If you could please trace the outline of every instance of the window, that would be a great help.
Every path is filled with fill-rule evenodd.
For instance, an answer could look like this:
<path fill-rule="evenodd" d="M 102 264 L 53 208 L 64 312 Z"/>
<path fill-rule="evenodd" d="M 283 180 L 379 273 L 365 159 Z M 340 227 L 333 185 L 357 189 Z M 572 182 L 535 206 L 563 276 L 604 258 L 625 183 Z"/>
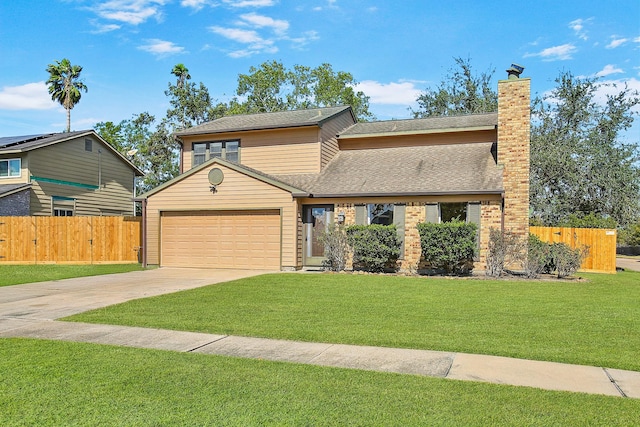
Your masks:
<path fill-rule="evenodd" d="M 8 159 L 6 160 L 0 160 L 0 178 L 16 177 L 20 177 L 21 173 L 21 159 Z"/>
<path fill-rule="evenodd" d="M 240 140 L 230 140 L 228 141 L 218 141 L 193 143 L 193 158 L 192 167 L 197 166 L 213 158 L 220 158 L 234 162 L 239 162 L 239 150 Z"/>
<path fill-rule="evenodd" d="M 86 139 L 84 140 L 85 144 L 85 151 L 87 151 L 91 152 L 92 150 L 92 140 L 90 139 Z"/>
<path fill-rule="evenodd" d="M 393 225 L 394 223 L 393 213 L 394 213 L 394 204 L 367 204 L 368 224 Z"/>
<path fill-rule="evenodd" d="M 450 222 L 454 220 L 462 221 L 466 222 L 467 218 L 467 203 L 461 202 L 463 203 L 440 203 L 440 222 Z"/>
<path fill-rule="evenodd" d="M 73 216 L 73 210 L 71 209 L 61 209 L 55 208 L 53 212 L 53 216 Z"/>

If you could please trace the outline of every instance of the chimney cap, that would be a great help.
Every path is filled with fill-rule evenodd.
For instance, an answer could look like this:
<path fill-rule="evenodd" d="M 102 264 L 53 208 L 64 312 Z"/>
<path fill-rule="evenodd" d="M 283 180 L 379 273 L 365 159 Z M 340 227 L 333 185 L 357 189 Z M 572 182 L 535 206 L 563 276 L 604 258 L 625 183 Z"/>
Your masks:
<path fill-rule="evenodd" d="M 510 67 L 506 70 L 508 74 L 508 78 L 511 79 L 517 79 L 521 75 L 524 70 L 525 67 L 522 66 L 514 63 L 512 63 Z"/>

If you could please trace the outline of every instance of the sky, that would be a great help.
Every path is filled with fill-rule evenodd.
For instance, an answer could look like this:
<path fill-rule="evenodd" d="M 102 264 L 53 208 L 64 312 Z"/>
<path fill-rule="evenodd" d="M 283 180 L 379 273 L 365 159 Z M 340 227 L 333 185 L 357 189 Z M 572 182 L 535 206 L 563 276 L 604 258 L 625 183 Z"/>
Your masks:
<path fill-rule="evenodd" d="M 494 83 L 506 77 L 506 69 L 513 63 L 525 66 L 523 77 L 531 77 L 532 96 L 543 95 L 555 87 L 554 79 L 563 71 L 640 90 L 640 0 L 533 1 L 529 2 L 462 0 L 451 2 L 425 0 L 4 0 L 0 1 L 0 137 L 65 131 L 66 113 L 60 105 L 52 101 L 46 88 L 47 65 L 64 58 L 84 68 L 80 76 L 88 89 L 71 113 L 71 130 L 92 129 L 97 122 L 120 122 L 145 111 L 161 119 L 169 106 L 164 92 L 175 77 L 169 72 L 180 62 L 188 68 L 193 82 L 206 84 L 213 99 L 226 103 L 235 93 L 238 75 L 273 59 L 291 68 L 295 65 L 314 67 L 329 62 L 335 71 L 351 72 L 361 91 L 370 97 L 370 111 L 380 120 L 409 118 L 420 93 L 439 84 L 459 57 L 468 59 L 477 73 L 494 71 Z M 640 127 L 636 123 L 630 135 L 635 142 L 640 141 Z"/>

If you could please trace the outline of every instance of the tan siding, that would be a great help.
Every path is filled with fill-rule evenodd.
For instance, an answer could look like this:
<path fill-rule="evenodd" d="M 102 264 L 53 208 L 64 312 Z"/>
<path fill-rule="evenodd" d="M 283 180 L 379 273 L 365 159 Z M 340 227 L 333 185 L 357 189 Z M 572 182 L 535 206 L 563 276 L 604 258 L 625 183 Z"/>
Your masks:
<path fill-rule="evenodd" d="M 336 155 L 339 150 L 339 147 L 337 139 L 337 135 L 344 130 L 354 124 L 353 116 L 347 111 L 343 113 L 343 114 L 328 121 L 323 124 L 321 130 L 321 138 L 322 143 L 321 152 L 321 166 L 323 169 L 330 160 Z"/>
<path fill-rule="evenodd" d="M 133 215 L 133 170 L 118 157 L 93 137 L 93 151 L 85 151 L 84 137 L 38 149 L 29 153 L 29 173 L 34 176 L 101 187 L 97 189 L 89 189 L 75 186 L 37 181 L 33 181 L 31 207 L 33 215 L 51 215 L 51 195 L 76 198 L 76 215 Z"/>
<path fill-rule="evenodd" d="M 296 267 L 296 205 L 290 193 L 227 168 L 217 165 L 224 173 L 224 182 L 219 185 L 215 194 L 210 191 L 210 186 L 208 182 L 208 173 L 211 168 L 206 168 L 166 188 L 162 191 L 149 197 L 147 207 L 147 263 L 152 264 L 159 264 L 160 225 L 159 216 L 161 211 L 234 210 L 279 209 L 282 213 L 282 267 Z"/>
<path fill-rule="evenodd" d="M 9 184 L 14 184 L 27 183 L 29 182 L 28 159 L 28 155 L 24 154 L 4 154 L 0 156 L 0 160 L 18 159 L 19 157 L 21 160 L 21 173 L 20 177 L 4 177 L 0 178 L 0 185 Z"/>
<path fill-rule="evenodd" d="M 192 168 L 192 143 L 197 142 L 238 139 L 240 140 L 240 163 L 264 172 L 273 174 L 284 173 L 314 173 L 320 171 L 319 129 L 315 126 L 298 128 L 225 133 L 210 135 L 201 135 L 193 137 L 184 137 L 184 150 L 182 159 L 185 172 Z"/>
<path fill-rule="evenodd" d="M 403 146 L 413 146 L 443 144 L 476 143 L 475 142 L 497 142 L 497 135 L 495 130 L 489 130 L 487 131 L 478 131 L 458 132 L 435 134 L 411 135 L 405 135 L 356 138 L 339 139 L 340 150 L 376 148 L 387 148 Z"/>

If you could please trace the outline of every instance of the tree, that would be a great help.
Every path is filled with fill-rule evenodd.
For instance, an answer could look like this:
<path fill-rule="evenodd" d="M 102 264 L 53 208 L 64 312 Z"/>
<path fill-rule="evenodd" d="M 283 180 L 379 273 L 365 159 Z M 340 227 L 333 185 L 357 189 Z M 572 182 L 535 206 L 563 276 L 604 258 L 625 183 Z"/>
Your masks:
<path fill-rule="evenodd" d="M 428 89 L 417 98 L 419 106 L 418 111 L 412 111 L 414 118 L 421 118 L 435 116 L 446 116 L 464 114 L 496 112 L 497 108 L 497 92 L 493 89 L 492 78 L 495 70 L 489 70 L 478 75 L 474 75 L 469 59 L 463 59 L 458 56 L 455 60 L 455 67 L 449 70 L 444 79 L 433 89 Z"/>
<path fill-rule="evenodd" d="M 274 60 L 261 64 L 259 68 L 251 67 L 248 74 L 240 74 L 238 78 L 237 97 L 230 102 L 229 111 L 234 114 L 258 113 L 346 105 L 351 106 L 358 120 L 363 121 L 371 119 L 373 115 L 369 112 L 369 99 L 363 92 L 353 90 L 357 83 L 350 73 L 340 71 L 335 73 L 330 64 L 326 63 L 314 68 L 299 65 L 295 65 L 293 69 L 288 69 L 280 62 Z"/>
<path fill-rule="evenodd" d="M 87 88 L 85 84 L 79 80 L 82 67 L 77 65 L 72 65 L 68 59 L 65 58 L 60 61 L 48 65 L 46 70 L 50 76 L 46 83 L 48 84 L 48 91 L 53 101 L 59 102 L 65 109 L 67 113 L 67 123 L 66 132 L 70 132 L 70 112 L 81 99 L 81 91 L 87 92 Z"/>
<path fill-rule="evenodd" d="M 634 118 L 633 108 L 640 103 L 637 92 L 631 90 L 626 86 L 615 93 L 607 95 L 604 103 L 598 101 L 598 93 L 605 85 L 599 82 L 597 78 L 581 78 L 565 71 L 556 79 L 557 87 L 547 95 L 534 100 L 532 109 L 533 119 L 531 137 L 531 181 L 530 202 L 534 216 L 546 224 L 555 225 L 566 219 L 572 214 L 584 215 L 593 214 L 604 218 L 611 217 L 623 227 L 636 219 L 640 211 L 640 158 L 637 143 L 622 143 L 618 135 L 631 127 Z"/>
<path fill-rule="evenodd" d="M 171 73 L 177 77 L 177 82 L 176 84 L 178 88 L 182 88 L 187 80 L 190 80 L 191 78 L 189 71 L 184 64 L 180 63 L 175 65 L 171 72 Z"/>

